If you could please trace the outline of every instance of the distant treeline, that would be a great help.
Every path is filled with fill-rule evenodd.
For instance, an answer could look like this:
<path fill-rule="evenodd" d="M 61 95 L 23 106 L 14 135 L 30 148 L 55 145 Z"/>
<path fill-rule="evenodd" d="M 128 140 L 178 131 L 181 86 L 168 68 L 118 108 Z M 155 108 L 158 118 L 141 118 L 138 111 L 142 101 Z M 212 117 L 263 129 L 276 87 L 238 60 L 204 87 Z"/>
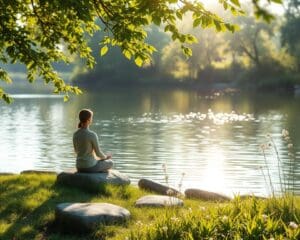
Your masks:
<path fill-rule="evenodd" d="M 67 82 L 71 81 L 75 84 L 88 89 L 96 89 L 108 86 L 143 86 L 147 85 L 163 87 L 176 86 L 180 87 L 207 88 L 218 86 L 231 86 L 240 88 L 255 89 L 292 89 L 295 84 L 300 84 L 300 5 L 299 0 L 285 0 L 286 7 L 284 16 L 279 16 L 269 24 L 257 20 L 250 15 L 235 17 L 223 15 L 227 20 L 240 25 L 240 30 L 233 34 L 228 32 L 216 32 L 212 29 L 194 30 L 192 24 L 192 17 L 184 19 L 180 27 L 185 31 L 191 33 L 198 39 L 198 43 L 191 45 L 193 56 L 187 59 L 183 54 L 179 43 L 172 41 L 170 35 L 164 32 L 162 27 L 148 26 L 148 42 L 156 47 L 157 51 L 153 54 L 153 60 L 142 67 L 136 66 L 133 60 L 129 61 L 118 48 L 110 48 L 106 55 L 101 57 L 99 51 L 101 47 L 99 43 L 103 37 L 101 30 L 90 41 L 90 45 L 97 63 L 93 69 L 87 69 L 84 63 L 74 55 L 75 62 L 69 65 L 59 63 L 55 64 L 55 68 Z M 26 77 L 26 68 L 19 64 L 12 64 L 6 67 L 12 75 L 15 82 L 25 85 L 23 81 Z"/>
<path fill-rule="evenodd" d="M 92 38 L 90 44 L 93 50 L 97 63 L 94 69 L 87 71 L 83 66 L 83 62 L 76 70 L 73 81 L 80 86 L 93 89 L 98 87 L 122 85 L 126 86 L 137 85 L 162 85 L 208 87 L 220 83 L 230 84 L 231 86 L 258 89 L 282 88 L 287 89 L 292 88 L 296 83 L 300 84 L 299 76 L 300 64 L 300 23 L 299 4 L 297 0 L 290 0 L 287 4 L 285 15 L 276 19 L 269 24 L 257 21 L 254 17 L 246 16 L 232 17 L 229 21 L 234 22 L 240 26 L 240 30 L 235 33 L 218 33 L 211 29 L 197 30 L 192 29 L 191 19 L 185 19 L 181 28 L 191 33 L 197 38 L 199 43 L 192 45 L 193 56 L 187 59 L 182 53 L 179 43 L 171 41 L 170 36 L 156 26 L 150 26 L 148 30 L 148 42 L 156 47 L 158 51 L 153 55 L 153 61 L 141 68 L 137 67 L 133 61 L 129 61 L 124 57 L 119 49 L 112 49 L 103 57 L 99 57 L 99 37 L 101 40 L 101 32 Z"/>

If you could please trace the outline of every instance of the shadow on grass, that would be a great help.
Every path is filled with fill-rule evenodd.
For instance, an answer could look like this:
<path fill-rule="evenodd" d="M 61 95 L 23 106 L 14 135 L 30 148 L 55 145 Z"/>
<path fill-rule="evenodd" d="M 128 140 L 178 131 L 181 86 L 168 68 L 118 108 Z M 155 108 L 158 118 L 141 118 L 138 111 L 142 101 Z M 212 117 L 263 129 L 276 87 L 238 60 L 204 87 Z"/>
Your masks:
<path fill-rule="evenodd" d="M 0 240 L 35 239 L 93 239 L 92 234 L 79 234 L 74 228 L 74 232 L 66 229 L 55 222 L 55 209 L 57 204 L 67 202 L 90 202 L 97 194 L 77 189 L 56 184 L 53 178 L 42 180 L 37 176 L 32 177 L 28 176 L 20 176 L 4 181 L 0 181 L 1 186 L 0 189 L 1 196 L 0 197 L 1 202 L 0 211 Z M 104 184 L 97 189 L 99 195 L 110 196 L 110 193 Z"/>

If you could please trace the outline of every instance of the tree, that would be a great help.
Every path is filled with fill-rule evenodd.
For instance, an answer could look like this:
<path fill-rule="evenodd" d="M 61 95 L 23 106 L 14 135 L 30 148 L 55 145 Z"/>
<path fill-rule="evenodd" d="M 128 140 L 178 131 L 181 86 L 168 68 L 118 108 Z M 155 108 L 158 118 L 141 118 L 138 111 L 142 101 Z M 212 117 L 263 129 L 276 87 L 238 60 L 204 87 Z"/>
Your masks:
<path fill-rule="evenodd" d="M 264 22 L 259 22 L 255 21 L 255 18 L 251 17 L 238 17 L 237 20 L 241 30 L 236 34 L 231 37 L 230 44 L 232 51 L 248 57 L 252 63 L 257 69 L 261 67 L 263 55 L 270 56 L 264 45 L 266 36 L 272 35 L 273 32 L 272 29 L 273 26 L 269 25 Z"/>
<path fill-rule="evenodd" d="M 81 93 L 78 87 L 68 85 L 54 70 L 53 63 L 61 61 L 68 63 L 72 55 L 77 54 L 86 60 L 86 65 L 93 68 L 94 62 L 90 49 L 87 44 L 88 36 L 99 30 L 103 31 L 105 35 L 101 42 L 100 56 L 106 55 L 110 46 L 118 46 L 127 59 L 133 58 L 136 64 L 140 66 L 151 59 L 151 54 L 156 50 L 154 46 L 146 43 L 147 34 L 144 27 L 152 23 L 165 26 L 164 30 L 170 33 L 174 41 L 178 40 L 181 44 L 181 48 L 186 55 L 192 55 L 191 50 L 186 44 L 194 43 L 195 39 L 192 35 L 180 33 L 176 25 L 176 21 L 182 19 L 182 16 L 190 12 L 193 16 L 193 27 L 214 27 L 217 31 L 225 30 L 234 31 L 235 27 L 204 7 L 201 1 L 185 0 L 116 0 L 112 1 L 108 0 L 0 0 L 0 63 L 20 63 L 25 65 L 27 69 L 27 78 L 29 82 L 34 82 L 39 76 L 47 83 L 53 84 L 54 93 L 65 93 L 66 100 L 69 93 Z M 220 0 L 219 3 L 234 14 L 243 13 L 239 0 Z M 259 6 L 260 0 L 252 0 L 256 15 L 270 21 L 271 16 L 266 10 Z M 11 84 L 12 80 L 4 68 L 0 68 L 0 80 Z M 12 100 L 0 85 L 0 98 L 8 102 Z M 95 22 L 99 18 L 105 26 L 102 30 Z M 268 0 L 268 2 L 281 2 L 281 0 Z"/>
<path fill-rule="evenodd" d="M 295 59 L 297 67 L 297 70 L 299 73 L 300 69 L 300 0 L 289 0 L 287 6 L 287 7 L 285 15 L 286 21 L 281 30 L 282 37 L 282 41 L 283 45 L 287 46 L 289 52 Z"/>

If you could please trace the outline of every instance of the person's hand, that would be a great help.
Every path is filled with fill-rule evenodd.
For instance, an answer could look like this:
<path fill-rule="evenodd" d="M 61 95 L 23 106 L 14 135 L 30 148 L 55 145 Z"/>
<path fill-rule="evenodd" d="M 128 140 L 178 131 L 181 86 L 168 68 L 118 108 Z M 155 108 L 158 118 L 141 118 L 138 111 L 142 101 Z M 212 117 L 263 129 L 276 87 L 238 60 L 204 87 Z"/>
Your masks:
<path fill-rule="evenodd" d="M 111 153 L 107 153 L 106 156 L 107 156 L 106 159 L 111 159 L 112 158 L 112 154 Z"/>

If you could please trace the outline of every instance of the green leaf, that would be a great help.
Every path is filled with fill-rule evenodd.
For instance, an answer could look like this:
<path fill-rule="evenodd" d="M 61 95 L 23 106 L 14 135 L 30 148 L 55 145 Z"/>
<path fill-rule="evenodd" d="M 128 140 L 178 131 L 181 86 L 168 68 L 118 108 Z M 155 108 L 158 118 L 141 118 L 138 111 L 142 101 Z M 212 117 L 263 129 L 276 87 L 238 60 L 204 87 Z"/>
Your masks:
<path fill-rule="evenodd" d="M 240 2 L 239 4 L 239 0 L 230 0 L 230 2 L 239 7 L 241 7 Z"/>
<path fill-rule="evenodd" d="M 196 18 L 193 23 L 193 27 L 195 28 L 195 27 L 199 26 L 202 20 L 201 18 Z"/>
<path fill-rule="evenodd" d="M 222 28 L 220 22 L 216 20 L 214 20 L 215 29 L 219 32 L 223 29 Z"/>
<path fill-rule="evenodd" d="M 156 16 L 153 16 L 153 23 L 159 26 L 161 23 L 161 18 Z"/>
<path fill-rule="evenodd" d="M 102 47 L 100 51 L 100 55 L 103 56 L 108 52 L 108 46 L 106 45 Z"/>
<path fill-rule="evenodd" d="M 126 50 L 124 50 L 123 53 L 126 58 L 130 60 L 131 59 L 131 55 L 130 51 Z"/>
<path fill-rule="evenodd" d="M 140 57 L 136 57 L 135 60 L 135 64 L 140 67 L 143 65 L 143 61 Z"/>
<path fill-rule="evenodd" d="M 183 51 L 184 54 L 188 57 L 192 56 L 192 52 L 191 48 L 186 47 L 182 45 L 181 47 Z"/>
<path fill-rule="evenodd" d="M 65 95 L 63 99 L 65 103 L 66 102 L 69 101 L 69 96 L 67 95 Z"/>
<path fill-rule="evenodd" d="M 223 6 L 226 11 L 228 8 L 228 6 L 227 2 L 225 2 L 224 1 Z"/>
<path fill-rule="evenodd" d="M 199 42 L 198 41 L 198 40 L 195 36 L 188 34 L 187 34 L 186 38 L 186 42 L 190 44 L 195 43 Z"/>
<path fill-rule="evenodd" d="M 178 19 L 182 20 L 182 13 L 180 11 L 176 11 L 176 15 Z"/>

